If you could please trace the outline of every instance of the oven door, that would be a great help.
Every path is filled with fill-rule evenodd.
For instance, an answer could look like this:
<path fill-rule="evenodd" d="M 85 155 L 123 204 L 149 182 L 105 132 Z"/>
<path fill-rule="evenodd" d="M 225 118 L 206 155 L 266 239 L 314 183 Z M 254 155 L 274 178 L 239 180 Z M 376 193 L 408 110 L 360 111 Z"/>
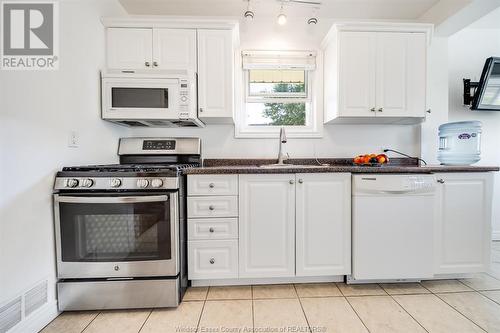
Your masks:
<path fill-rule="evenodd" d="M 168 119 L 175 119 L 179 118 L 179 106 L 180 84 L 179 79 L 171 78 L 153 79 L 155 78 L 102 78 L 102 115 L 103 119 L 133 119 L 137 120 Z"/>
<path fill-rule="evenodd" d="M 178 194 L 174 192 L 158 195 L 123 195 L 119 196 L 77 195 L 54 195 L 56 247 L 57 255 L 57 272 L 59 278 L 112 278 L 166 276 L 176 276 L 179 272 L 179 233 Z"/>

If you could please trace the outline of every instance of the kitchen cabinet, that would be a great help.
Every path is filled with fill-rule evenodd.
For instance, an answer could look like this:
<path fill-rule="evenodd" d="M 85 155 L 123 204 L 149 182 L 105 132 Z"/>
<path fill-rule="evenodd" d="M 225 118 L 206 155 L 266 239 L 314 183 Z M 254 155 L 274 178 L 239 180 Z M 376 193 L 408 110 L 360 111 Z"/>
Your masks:
<path fill-rule="evenodd" d="M 351 273 L 351 175 L 347 173 L 306 173 L 296 175 L 297 182 L 296 189 L 296 276 L 306 276 L 342 275 Z"/>
<path fill-rule="evenodd" d="M 199 114 L 200 119 L 206 123 L 233 123 L 234 90 L 234 77 L 233 32 L 230 30 L 207 30 L 198 30 L 198 92 Z"/>
<path fill-rule="evenodd" d="M 239 278 L 248 278 L 291 277 L 295 275 L 295 174 L 250 174 L 239 176 L 239 205 L 240 209 L 239 232 Z"/>
<path fill-rule="evenodd" d="M 332 28 L 323 43 L 324 55 L 324 83 L 325 123 L 359 122 L 372 123 L 417 123 L 425 119 L 426 108 L 427 35 L 430 28 L 426 25 L 404 26 L 375 26 L 337 25 Z"/>
<path fill-rule="evenodd" d="M 436 198 L 437 215 L 434 236 L 435 274 L 461 274 L 487 271 L 490 259 L 492 193 L 493 175 L 489 173 L 445 173 L 436 175 L 438 184 Z"/>
<path fill-rule="evenodd" d="M 178 70 L 188 70 L 195 73 L 197 69 L 196 38 L 196 29 L 153 29 L 153 66 L 159 69 Z"/>
<path fill-rule="evenodd" d="M 188 235 L 188 279 L 193 280 L 202 280 L 217 279 L 238 278 L 238 245 L 239 241 L 238 228 L 238 175 L 188 175 L 187 180 L 187 211 L 188 219 L 187 223 Z"/>
<path fill-rule="evenodd" d="M 143 69 L 152 67 L 153 55 L 152 42 L 153 44 L 153 33 L 152 29 L 129 28 L 107 28 L 107 67 L 111 69 Z"/>
<path fill-rule="evenodd" d="M 142 69 L 185 70 L 196 71 L 196 29 L 176 29 L 154 28 L 108 28 L 107 33 L 107 66 L 111 69 Z"/>
<path fill-rule="evenodd" d="M 350 273 L 350 190 L 351 178 L 349 173 L 309 174 L 278 174 L 240 175 L 240 196 L 239 263 L 240 267 L 239 274 L 241 278 L 249 278 L 341 275 Z"/>

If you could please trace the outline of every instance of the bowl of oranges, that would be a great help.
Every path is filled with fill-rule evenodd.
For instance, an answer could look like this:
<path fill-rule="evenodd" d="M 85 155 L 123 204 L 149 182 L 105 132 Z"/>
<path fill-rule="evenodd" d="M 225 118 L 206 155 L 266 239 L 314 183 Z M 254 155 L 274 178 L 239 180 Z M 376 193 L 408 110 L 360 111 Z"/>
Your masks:
<path fill-rule="evenodd" d="M 363 155 L 359 155 L 355 157 L 354 157 L 353 161 L 354 165 L 363 166 L 381 166 L 388 163 L 389 162 L 389 158 L 384 154 L 367 154 Z"/>

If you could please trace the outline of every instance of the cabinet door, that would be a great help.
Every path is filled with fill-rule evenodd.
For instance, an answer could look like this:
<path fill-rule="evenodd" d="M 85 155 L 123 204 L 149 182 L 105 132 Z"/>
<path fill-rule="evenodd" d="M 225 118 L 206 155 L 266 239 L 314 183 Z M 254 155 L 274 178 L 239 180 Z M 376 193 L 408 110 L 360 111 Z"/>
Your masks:
<path fill-rule="evenodd" d="M 426 65 L 426 38 L 424 33 L 391 33 L 377 33 L 377 58 L 376 91 L 376 113 L 378 117 L 425 117 Z"/>
<path fill-rule="evenodd" d="M 295 275 L 295 257 L 294 253 L 295 237 L 295 174 L 252 174 L 252 175 L 239 175 L 239 204 L 240 208 L 239 233 L 239 270 L 241 278 L 253 278 L 290 277 Z"/>
<path fill-rule="evenodd" d="M 297 174 L 296 207 L 296 276 L 346 275 L 351 273 L 351 175 L 346 173 L 330 173 L 310 174 Z"/>
<path fill-rule="evenodd" d="M 151 68 L 152 64 L 152 46 L 153 34 L 152 29 L 126 28 L 107 28 L 107 67 L 113 69 L 140 69 Z"/>
<path fill-rule="evenodd" d="M 437 206 L 438 214 L 435 227 L 435 274 L 453 274 L 483 272 L 487 270 L 489 263 L 491 236 L 491 214 L 492 186 L 493 178 L 491 173 L 476 173 L 472 174 L 462 173 L 454 174 L 436 174 L 438 181 Z"/>
<path fill-rule="evenodd" d="M 199 116 L 202 120 L 208 123 L 213 122 L 232 122 L 233 112 L 233 58 L 232 31 L 228 30 L 198 30 L 198 78 Z"/>
<path fill-rule="evenodd" d="M 153 55 L 154 67 L 161 69 L 166 69 L 183 70 L 188 69 L 196 73 L 196 29 L 153 29 L 153 35 L 154 44 L 153 51 Z"/>
<path fill-rule="evenodd" d="M 375 116 L 375 86 L 376 64 L 376 33 L 370 32 L 340 32 L 339 69 L 339 112 L 342 117 L 366 117 Z"/>

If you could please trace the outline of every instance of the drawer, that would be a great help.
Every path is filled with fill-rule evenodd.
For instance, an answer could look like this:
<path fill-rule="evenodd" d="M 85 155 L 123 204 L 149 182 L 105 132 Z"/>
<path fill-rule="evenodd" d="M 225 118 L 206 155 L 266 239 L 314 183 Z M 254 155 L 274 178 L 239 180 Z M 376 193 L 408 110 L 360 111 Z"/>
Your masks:
<path fill-rule="evenodd" d="M 207 219 L 188 219 L 188 239 L 191 240 L 224 239 L 238 239 L 238 218 L 209 218 Z"/>
<path fill-rule="evenodd" d="M 188 280 L 205 279 L 238 278 L 238 240 L 208 240 L 206 241 L 188 241 Z"/>
<path fill-rule="evenodd" d="M 220 217 L 238 217 L 238 196 L 208 196 L 206 197 L 187 197 L 188 209 L 188 218 Z"/>
<path fill-rule="evenodd" d="M 188 196 L 231 195 L 238 195 L 238 175 L 188 175 Z"/>

